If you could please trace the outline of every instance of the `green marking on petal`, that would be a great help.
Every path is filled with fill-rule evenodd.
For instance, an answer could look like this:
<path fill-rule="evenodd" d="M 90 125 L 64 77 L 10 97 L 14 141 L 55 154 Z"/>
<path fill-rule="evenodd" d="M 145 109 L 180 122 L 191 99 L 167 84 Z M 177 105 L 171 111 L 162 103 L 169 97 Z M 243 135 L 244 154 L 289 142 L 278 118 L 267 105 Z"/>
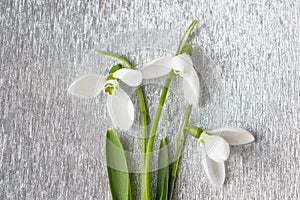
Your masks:
<path fill-rule="evenodd" d="M 213 135 L 212 134 L 206 131 L 205 130 L 205 134 L 209 135 Z"/>
<path fill-rule="evenodd" d="M 177 70 L 174 70 L 174 73 L 180 75 L 180 76 L 184 76 L 185 73 L 181 71 Z"/>
<path fill-rule="evenodd" d="M 107 83 L 104 87 L 104 92 L 109 95 L 111 96 L 115 94 L 116 92 L 116 88 L 113 84 L 109 83 Z"/>
<path fill-rule="evenodd" d="M 205 142 L 203 138 L 201 138 L 200 141 L 202 144 L 205 144 Z"/>

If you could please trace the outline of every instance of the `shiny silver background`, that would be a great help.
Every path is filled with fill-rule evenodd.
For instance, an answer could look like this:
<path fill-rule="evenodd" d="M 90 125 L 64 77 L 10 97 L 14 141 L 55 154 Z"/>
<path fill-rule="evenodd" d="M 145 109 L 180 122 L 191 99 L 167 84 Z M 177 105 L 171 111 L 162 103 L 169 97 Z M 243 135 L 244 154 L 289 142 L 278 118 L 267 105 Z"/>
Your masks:
<path fill-rule="evenodd" d="M 241 0 L 199 1 L 125 1 L 81 1 L 2 0 L 0 4 L 0 141 L 0 199 L 111 199 L 105 167 L 99 158 L 104 153 L 96 149 L 101 143 L 98 138 L 110 124 L 101 97 L 97 100 L 80 101 L 66 93 L 66 89 L 75 78 L 88 72 L 103 72 L 108 69 L 90 68 L 92 64 L 99 63 L 103 66 L 109 66 L 114 61 L 100 57 L 94 57 L 89 54 L 95 49 L 115 50 L 139 61 L 134 55 L 138 52 L 124 39 L 124 45 L 129 45 L 133 54 L 116 48 L 113 43 L 113 35 L 123 35 L 130 31 L 151 30 L 156 29 L 179 33 L 183 32 L 188 24 L 196 17 L 200 21 L 193 35 L 193 44 L 201 48 L 204 54 L 212 63 L 218 73 L 201 74 L 201 68 L 197 69 L 203 79 L 218 80 L 223 83 L 222 106 L 217 106 L 206 116 L 202 118 L 203 126 L 208 129 L 216 128 L 220 126 L 237 126 L 247 129 L 255 135 L 256 143 L 231 148 L 232 153 L 226 164 L 227 172 L 225 185 L 221 188 L 214 188 L 208 182 L 201 168 L 193 140 L 189 138 L 179 172 L 174 199 L 299 199 L 300 187 L 300 165 L 299 161 L 300 135 L 300 1 L 245 1 Z M 158 52 L 157 55 L 170 53 L 173 47 L 165 46 L 166 51 Z M 122 139 L 129 149 L 132 145 L 123 133 Z M 92 115 L 81 111 L 96 108 Z M 171 40 L 177 45 L 178 37 L 171 36 Z M 136 178 L 132 185 L 139 185 Z M 150 56 L 143 58 L 150 60 Z"/>

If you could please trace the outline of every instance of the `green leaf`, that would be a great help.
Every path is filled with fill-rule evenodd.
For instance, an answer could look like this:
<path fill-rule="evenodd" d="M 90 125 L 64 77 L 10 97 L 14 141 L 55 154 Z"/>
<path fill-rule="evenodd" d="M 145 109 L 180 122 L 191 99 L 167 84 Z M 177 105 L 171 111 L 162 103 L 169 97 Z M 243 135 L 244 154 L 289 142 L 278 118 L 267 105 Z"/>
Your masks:
<path fill-rule="evenodd" d="M 169 177 L 169 161 L 168 148 L 166 138 L 162 138 L 160 142 L 159 152 L 158 163 L 157 179 L 157 183 L 156 200 L 167 200 L 168 198 Z"/>
<path fill-rule="evenodd" d="M 128 170 L 127 163 L 123 147 L 116 133 L 110 128 L 107 130 L 106 139 L 106 154 L 107 168 L 110 187 L 113 200 L 130 200 L 131 198 L 130 180 Z"/>

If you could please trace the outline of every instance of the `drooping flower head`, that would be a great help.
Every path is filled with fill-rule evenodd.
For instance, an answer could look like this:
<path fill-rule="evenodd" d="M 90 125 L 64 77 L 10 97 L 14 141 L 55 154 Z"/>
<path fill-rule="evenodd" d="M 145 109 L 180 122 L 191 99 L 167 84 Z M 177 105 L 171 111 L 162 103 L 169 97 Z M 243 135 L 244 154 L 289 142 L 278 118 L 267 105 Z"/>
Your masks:
<path fill-rule="evenodd" d="M 201 145 L 202 165 L 207 176 L 212 184 L 218 186 L 222 186 L 225 180 L 225 168 L 224 163 L 228 158 L 230 153 L 230 149 L 229 145 L 240 145 L 249 143 L 255 140 L 254 139 L 253 135 L 247 131 L 243 129 L 234 127 L 229 127 L 221 128 L 210 131 L 204 131 L 198 127 L 192 126 L 186 127 L 186 128 L 190 134 L 196 138 L 199 138 Z"/>
<path fill-rule="evenodd" d="M 157 78 L 168 74 L 173 70 L 175 74 L 180 75 L 183 79 L 182 85 L 185 98 L 188 102 L 188 103 L 194 105 L 192 106 L 197 106 L 199 101 L 199 92 L 200 88 L 199 83 L 199 79 L 197 73 L 193 67 L 192 59 L 189 55 L 184 53 L 176 56 L 159 58 L 143 66 L 141 70 L 144 79 L 148 79 Z"/>
<path fill-rule="evenodd" d="M 219 186 L 223 185 L 225 178 L 225 169 L 224 162 L 228 159 L 230 152 L 229 145 L 240 145 L 249 143 L 255 140 L 254 139 L 253 135 L 247 131 L 243 129 L 234 127 L 224 127 L 226 128 L 221 128 L 206 132 L 202 133 L 200 137 L 201 146 L 202 162 L 203 168 L 209 179 L 214 185 Z"/>
<path fill-rule="evenodd" d="M 107 94 L 107 103 L 106 103 L 109 114 L 114 124 L 122 130 L 128 130 L 132 126 L 134 119 L 134 107 L 132 102 L 130 98 L 126 92 L 120 88 L 119 83 L 120 80 L 131 87 L 135 87 L 141 84 L 142 80 L 142 75 L 140 71 L 129 69 L 121 68 L 121 65 L 114 65 L 111 69 L 108 75 L 104 76 L 97 74 L 91 74 L 85 75 L 79 78 L 73 82 L 70 86 L 68 90 L 73 95 L 83 98 L 94 98 L 102 91 Z"/>

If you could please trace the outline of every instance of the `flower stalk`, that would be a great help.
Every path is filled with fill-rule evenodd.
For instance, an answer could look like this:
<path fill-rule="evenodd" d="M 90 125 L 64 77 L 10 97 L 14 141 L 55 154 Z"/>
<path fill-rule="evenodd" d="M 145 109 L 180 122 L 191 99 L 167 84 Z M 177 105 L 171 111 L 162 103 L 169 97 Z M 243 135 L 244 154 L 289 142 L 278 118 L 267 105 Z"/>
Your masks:
<path fill-rule="evenodd" d="M 175 160 L 172 166 L 171 176 L 170 183 L 169 196 L 169 200 L 171 200 L 172 199 L 175 182 L 177 176 L 177 172 L 179 161 L 179 159 L 181 155 L 182 150 L 184 146 L 186 135 L 185 130 L 186 132 L 185 128 L 188 124 L 192 109 L 193 106 L 191 104 L 187 106 L 184 117 L 181 124 L 179 134 L 177 141 L 177 147 L 175 156 Z"/>
<path fill-rule="evenodd" d="M 153 148 L 155 138 L 157 129 L 161 115 L 162 109 L 165 102 L 166 96 L 172 79 L 174 75 L 174 71 L 172 70 L 167 77 L 159 101 L 153 121 L 151 128 L 147 145 L 146 156 L 145 164 L 143 168 L 143 172 L 141 173 L 146 173 L 145 179 L 143 180 L 142 185 L 142 190 L 144 187 L 145 191 L 142 191 L 142 200 L 150 200 L 151 198 L 151 186 L 150 188 L 151 183 L 150 174 L 151 176 L 150 170 L 151 172 L 151 163 Z M 177 51 L 176 54 L 177 55 L 181 54 L 184 46 L 187 42 L 194 27 L 198 22 L 198 20 L 194 20 L 189 26 L 185 33 L 184 34 L 181 40 Z"/>
<path fill-rule="evenodd" d="M 162 110 L 171 81 L 174 75 L 174 71 L 171 71 L 168 76 L 161 94 L 154 118 L 151 128 L 151 129 L 147 146 L 145 164 L 142 173 L 146 173 L 145 178 L 143 183 L 142 184 L 142 189 L 145 188 L 145 191 L 142 191 L 142 199 L 145 200 L 150 200 L 151 198 L 151 181 L 150 177 L 152 152 L 153 152 L 153 147 L 157 129 Z"/>

